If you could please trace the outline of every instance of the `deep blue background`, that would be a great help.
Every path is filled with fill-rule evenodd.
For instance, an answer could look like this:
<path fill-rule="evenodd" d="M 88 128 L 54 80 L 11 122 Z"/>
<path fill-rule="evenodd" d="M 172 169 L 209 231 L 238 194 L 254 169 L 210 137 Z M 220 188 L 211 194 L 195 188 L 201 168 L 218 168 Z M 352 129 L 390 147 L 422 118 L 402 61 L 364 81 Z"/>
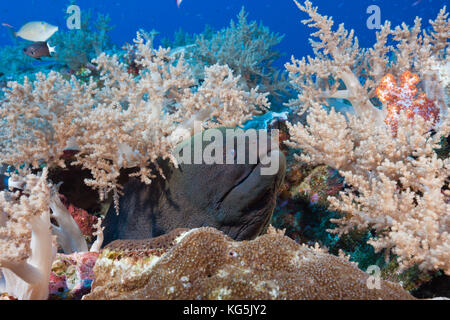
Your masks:
<path fill-rule="evenodd" d="M 292 0 L 184 0 L 178 9 L 174 0 L 78 0 L 76 2 L 82 10 L 92 9 L 95 15 L 99 12 L 109 14 L 115 27 L 111 34 L 113 42 L 120 46 L 127 42 L 131 42 L 139 28 L 147 30 L 155 29 L 161 33 L 159 38 L 172 36 L 181 27 L 185 31 L 198 33 L 204 30 L 204 26 L 208 24 L 218 29 L 229 25 L 230 19 L 234 19 L 243 5 L 249 14 L 249 20 L 262 21 L 264 25 L 269 26 L 271 30 L 286 35 L 278 49 L 286 54 L 279 63 L 288 60 L 292 54 L 298 57 L 311 53 L 310 46 L 307 40 L 311 30 L 299 22 L 307 16 L 303 12 L 299 11 Z M 443 0 L 314 0 L 313 4 L 319 6 L 319 12 L 326 15 L 333 16 L 336 24 L 344 22 L 348 29 L 353 28 L 360 41 L 360 45 L 366 47 L 371 46 L 375 38 L 375 30 L 369 30 L 366 26 L 367 17 L 366 10 L 369 5 L 376 4 L 381 8 L 381 15 L 382 21 L 389 19 L 395 27 L 403 21 L 412 26 L 415 16 L 421 16 L 426 27 L 430 18 L 434 19 L 439 11 L 447 1 Z M 6 22 L 17 28 L 27 22 L 35 20 L 43 20 L 56 25 L 62 28 L 66 28 L 65 11 L 69 4 L 69 0 L 2 0 L 0 6 L 0 22 Z M 6 28 L 0 26 L 0 46 L 12 43 L 11 38 Z"/>

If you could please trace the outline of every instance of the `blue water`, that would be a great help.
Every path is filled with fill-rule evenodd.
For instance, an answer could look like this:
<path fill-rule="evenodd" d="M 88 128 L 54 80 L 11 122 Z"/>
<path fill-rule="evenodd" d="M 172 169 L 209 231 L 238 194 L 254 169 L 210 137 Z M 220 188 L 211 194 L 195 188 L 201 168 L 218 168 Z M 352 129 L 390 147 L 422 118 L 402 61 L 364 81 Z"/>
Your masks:
<path fill-rule="evenodd" d="M 299 57 L 312 53 L 308 41 L 311 30 L 299 22 L 307 16 L 303 12 L 299 11 L 292 0 L 183 0 L 179 9 L 175 0 L 78 0 L 73 2 L 81 8 L 82 13 L 90 9 L 94 12 L 94 18 L 97 12 L 110 15 L 114 29 L 111 33 L 112 41 L 119 46 L 132 41 L 138 29 L 150 30 L 154 29 L 161 33 L 158 39 L 171 36 L 180 28 L 191 33 L 201 33 L 207 23 L 216 29 L 228 26 L 231 20 L 235 18 L 243 5 L 249 14 L 248 20 L 262 21 L 271 31 L 286 35 L 278 48 L 285 55 L 277 62 L 280 66 L 292 56 Z M 390 20 L 394 26 L 404 22 L 412 26 L 415 16 L 422 16 L 424 26 L 428 26 L 428 19 L 435 18 L 439 10 L 449 1 L 439 0 L 314 0 L 313 4 L 319 6 L 319 12 L 334 17 L 336 24 L 344 22 L 348 29 L 354 28 L 362 47 L 370 47 L 375 39 L 375 30 L 369 30 L 365 24 L 369 16 L 366 12 L 367 7 L 374 4 L 380 7 L 382 20 Z M 18 28 L 27 22 L 35 20 L 43 20 L 60 27 L 60 31 L 66 29 L 66 9 L 71 2 L 64 0 L 24 0 L 6 1 L 0 3 L 0 22 L 5 22 Z M 13 40 L 5 27 L 0 28 L 0 46 L 11 44 Z"/>

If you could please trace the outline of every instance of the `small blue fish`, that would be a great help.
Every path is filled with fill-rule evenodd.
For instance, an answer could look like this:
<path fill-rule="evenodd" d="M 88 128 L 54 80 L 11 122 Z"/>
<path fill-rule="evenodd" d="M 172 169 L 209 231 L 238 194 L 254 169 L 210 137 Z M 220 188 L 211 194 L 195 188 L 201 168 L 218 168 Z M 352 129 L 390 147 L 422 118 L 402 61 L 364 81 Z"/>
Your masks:
<path fill-rule="evenodd" d="M 176 0 L 177 7 L 179 8 L 182 2 L 182 0 Z"/>

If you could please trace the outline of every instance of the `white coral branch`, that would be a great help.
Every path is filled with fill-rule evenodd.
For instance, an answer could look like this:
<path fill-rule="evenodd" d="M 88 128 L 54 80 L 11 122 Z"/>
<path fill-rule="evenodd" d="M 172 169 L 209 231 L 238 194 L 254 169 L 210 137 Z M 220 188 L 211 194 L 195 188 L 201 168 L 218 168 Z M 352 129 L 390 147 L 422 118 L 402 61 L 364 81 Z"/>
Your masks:
<path fill-rule="evenodd" d="M 47 299 L 49 287 L 48 285 L 51 267 L 56 251 L 51 233 L 49 205 L 50 197 L 50 188 L 46 183 L 47 169 L 44 170 L 41 177 L 30 175 L 26 176 L 26 185 L 22 195 L 18 192 L 14 194 L 4 191 L 0 193 L 0 215 L 7 215 L 0 226 L 0 265 L 5 281 L 3 289 L 8 294 L 20 299 Z"/>

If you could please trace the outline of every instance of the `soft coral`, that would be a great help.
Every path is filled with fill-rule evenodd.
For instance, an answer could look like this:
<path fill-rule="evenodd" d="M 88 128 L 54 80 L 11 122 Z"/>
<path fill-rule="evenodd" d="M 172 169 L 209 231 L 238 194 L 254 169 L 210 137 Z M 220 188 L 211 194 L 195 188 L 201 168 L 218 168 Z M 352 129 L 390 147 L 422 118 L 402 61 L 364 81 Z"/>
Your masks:
<path fill-rule="evenodd" d="M 408 117 L 412 119 L 415 115 L 419 115 L 426 120 L 432 120 L 435 124 L 439 119 L 439 108 L 435 105 L 434 101 L 428 98 L 424 92 L 417 95 L 418 90 L 416 86 L 420 81 L 419 76 L 408 71 L 406 71 L 401 75 L 399 85 L 392 74 L 388 74 L 382 78 L 376 92 L 380 101 L 386 104 L 387 114 L 385 120 L 386 124 L 391 126 L 395 135 L 396 135 L 398 127 L 398 118 L 401 111 L 404 111 Z"/>

